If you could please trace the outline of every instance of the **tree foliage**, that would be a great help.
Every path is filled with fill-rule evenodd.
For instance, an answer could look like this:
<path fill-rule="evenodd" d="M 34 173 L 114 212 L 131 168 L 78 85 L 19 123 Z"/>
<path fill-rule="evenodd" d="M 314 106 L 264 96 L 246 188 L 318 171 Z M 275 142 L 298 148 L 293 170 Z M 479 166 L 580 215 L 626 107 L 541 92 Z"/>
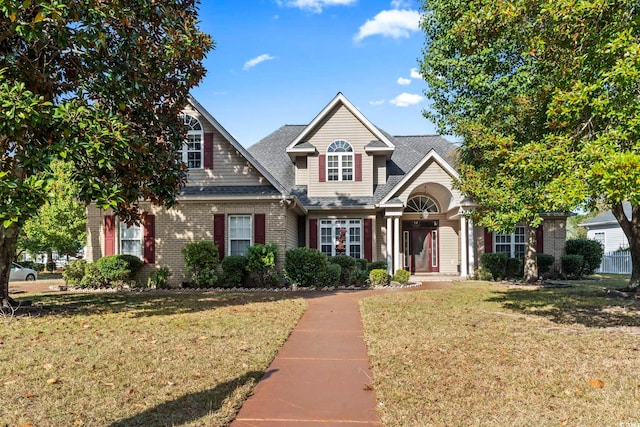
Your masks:
<path fill-rule="evenodd" d="M 189 90 L 205 75 L 202 60 L 213 44 L 209 36 L 198 30 L 196 0 L 168 0 L 161 2 L 138 0 L 123 2 L 113 0 L 69 2 L 57 0 L 7 0 L 0 3 L 0 280 L 3 301 L 7 299 L 8 262 L 13 256 L 19 229 L 45 202 L 47 194 L 46 184 L 52 173 L 50 166 L 53 159 L 63 159 L 72 166 L 71 175 L 78 188 L 78 199 L 85 204 L 94 201 L 102 208 L 109 208 L 127 222 L 135 221 L 143 215 L 138 207 L 141 200 L 170 205 L 174 203 L 177 190 L 185 183 L 185 168 L 175 154 L 182 144 L 185 130 L 179 119 L 180 109 L 185 105 Z"/>
<path fill-rule="evenodd" d="M 531 55 L 529 41 L 538 29 L 534 11 L 515 3 L 495 0 L 436 0 L 424 2 L 425 15 L 422 25 L 426 35 L 424 55 L 421 65 L 421 72 L 428 84 L 427 96 L 433 100 L 432 109 L 424 114 L 438 123 L 441 132 L 463 136 L 463 142 L 459 151 L 459 165 L 460 179 L 457 185 L 462 192 L 471 196 L 478 205 L 474 213 L 477 223 L 498 231 L 507 232 L 514 230 L 517 224 L 522 223 L 528 226 L 525 272 L 525 281 L 537 280 L 535 256 L 536 241 L 535 230 L 542 220 L 540 213 L 557 208 L 546 196 L 550 179 L 558 173 L 556 165 L 545 156 L 546 149 L 542 143 L 547 130 L 546 110 L 553 88 L 545 71 L 538 66 L 535 55 Z"/>
<path fill-rule="evenodd" d="M 56 160 L 51 163 L 53 177 L 48 183 L 49 196 L 45 202 L 39 209 L 36 215 L 26 221 L 18 242 L 18 249 L 27 251 L 33 254 L 56 252 L 60 255 L 69 255 L 74 256 L 81 250 L 85 243 L 86 233 L 86 217 L 84 205 L 75 199 L 77 192 L 75 184 L 70 175 L 71 169 L 68 163 Z"/>
<path fill-rule="evenodd" d="M 583 205 L 591 207 L 603 201 L 612 208 L 628 238 L 636 259 L 630 287 L 637 287 L 640 281 L 640 146 L 637 139 L 640 126 L 640 15 L 637 2 L 626 0 L 539 0 L 508 2 L 497 0 L 449 1 L 424 1 L 426 14 L 423 24 L 427 37 L 422 72 L 430 86 L 426 93 L 434 99 L 434 114 L 443 130 L 460 135 L 465 139 L 461 149 L 461 189 L 478 199 L 480 222 L 500 229 L 518 220 L 534 226 L 539 221 L 536 212 L 574 208 Z M 622 210 L 623 201 L 632 202 L 634 215 L 626 219 Z"/>

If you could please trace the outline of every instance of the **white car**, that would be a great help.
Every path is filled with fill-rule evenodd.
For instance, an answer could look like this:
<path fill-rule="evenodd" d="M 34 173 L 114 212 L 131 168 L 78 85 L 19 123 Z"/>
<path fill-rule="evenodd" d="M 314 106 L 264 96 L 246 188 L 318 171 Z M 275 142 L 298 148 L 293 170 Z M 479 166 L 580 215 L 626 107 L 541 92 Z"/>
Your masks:
<path fill-rule="evenodd" d="M 12 263 L 12 267 L 11 268 L 9 281 L 33 281 L 37 280 L 37 272 L 32 269 L 24 267 L 16 263 Z"/>

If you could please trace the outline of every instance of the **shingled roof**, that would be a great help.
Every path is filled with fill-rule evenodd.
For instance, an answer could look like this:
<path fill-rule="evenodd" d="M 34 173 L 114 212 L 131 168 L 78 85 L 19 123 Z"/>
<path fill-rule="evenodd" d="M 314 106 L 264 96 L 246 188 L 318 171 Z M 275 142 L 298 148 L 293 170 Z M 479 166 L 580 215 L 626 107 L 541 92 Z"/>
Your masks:
<path fill-rule="evenodd" d="M 399 136 L 392 136 L 382 130 L 380 130 L 396 147 L 391 157 L 387 162 L 387 183 L 376 186 L 373 197 L 364 197 L 344 199 L 336 198 L 309 198 L 305 186 L 295 186 L 295 165 L 287 153 L 286 149 L 308 125 L 284 125 L 257 143 L 248 148 L 249 153 L 269 171 L 271 175 L 300 200 L 304 206 L 363 206 L 377 203 L 385 197 L 432 149 L 443 159 L 453 166 L 453 157 L 456 150 L 456 145 L 437 135 Z"/>

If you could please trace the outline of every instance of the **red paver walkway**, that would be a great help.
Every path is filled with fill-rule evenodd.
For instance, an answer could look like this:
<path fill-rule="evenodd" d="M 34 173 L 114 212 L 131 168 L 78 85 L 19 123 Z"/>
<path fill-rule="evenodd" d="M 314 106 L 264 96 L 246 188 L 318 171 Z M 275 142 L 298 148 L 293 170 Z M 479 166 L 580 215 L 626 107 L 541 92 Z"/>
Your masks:
<path fill-rule="evenodd" d="M 376 410 L 376 397 L 371 387 L 372 383 L 358 302 L 362 297 L 382 292 L 397 292 L 398 290 L 384 291 L 342 291 L 332 294 L 316 294 L 307 296 L 308 308 L 289 338 L 237 415 L 231 427 L 326 427 L 330 426 L 349 427 L 382 426 Z M 405 290 L 417 290 L 447 286 L 452 283 L 433 283 Z"/>

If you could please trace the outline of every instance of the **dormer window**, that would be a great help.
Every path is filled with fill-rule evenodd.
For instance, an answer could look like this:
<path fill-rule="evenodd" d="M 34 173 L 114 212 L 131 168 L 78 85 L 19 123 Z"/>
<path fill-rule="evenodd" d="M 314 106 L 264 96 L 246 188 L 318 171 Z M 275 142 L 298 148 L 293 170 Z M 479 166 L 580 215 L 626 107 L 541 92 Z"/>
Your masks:
<path fill-rule="evenodd" d="M 182 114 L 181 118 L 184 124 L 188 129 L 185 141 L 181 151 L 181 159 L 186 164 L 189 169 L 199 169 L 203 167 L 203 129 L 201 123 L 193 116 L 186 114 Z"/>
<path fill-rule="evenodd" d="M 341 140 L 336 140 L 327 148 L 327 181 L 353 181 L 354 177 L 354 158 L 353 149 L 347 141 Z"/>

